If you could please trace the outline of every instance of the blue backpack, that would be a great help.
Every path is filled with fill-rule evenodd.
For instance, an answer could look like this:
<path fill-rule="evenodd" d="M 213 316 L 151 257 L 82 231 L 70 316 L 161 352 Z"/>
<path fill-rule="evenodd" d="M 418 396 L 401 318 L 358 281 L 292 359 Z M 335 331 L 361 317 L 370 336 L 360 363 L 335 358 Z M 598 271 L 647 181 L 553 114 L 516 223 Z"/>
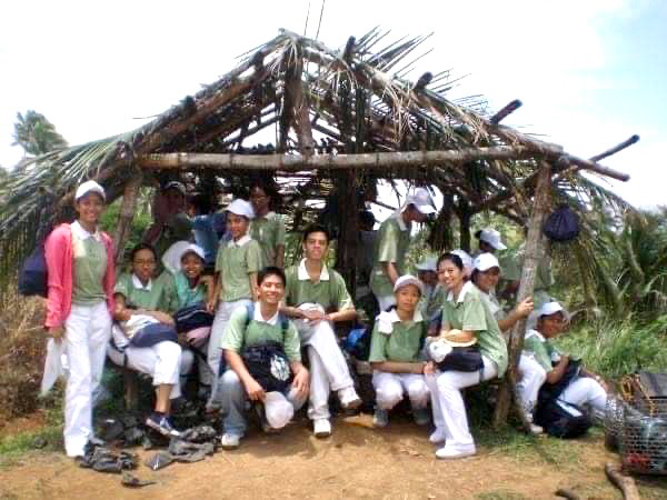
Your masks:
<path fill-rule="evenodd" d="M 18 290 L 21 295 L 26 296 L 36 296 L 47 297 L 48 291 L 48 274 L 45 256 L 44 242 L 40 242 L 33 251 L 26 259 L 21 268 L 18 279 Z"/>

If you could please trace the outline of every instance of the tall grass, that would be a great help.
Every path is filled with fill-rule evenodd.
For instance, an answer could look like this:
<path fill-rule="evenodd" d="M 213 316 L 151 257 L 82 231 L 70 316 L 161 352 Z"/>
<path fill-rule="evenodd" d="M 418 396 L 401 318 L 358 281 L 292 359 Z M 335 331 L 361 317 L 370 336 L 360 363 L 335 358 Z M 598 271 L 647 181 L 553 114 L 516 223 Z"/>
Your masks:
<path fill-rule="evenodd" d="M 656 320 L 644 325 L 630 318 L 623 321 L 617 321 L 610 319 L 600 319 L 579 325 L 570 332 L 561 336 L 556 343 L 564 352 L 583 358 L 586 367 L 612 380 L 641 369 L 659 371 L 667 371 L 667 315 L 661 315 Z"/>

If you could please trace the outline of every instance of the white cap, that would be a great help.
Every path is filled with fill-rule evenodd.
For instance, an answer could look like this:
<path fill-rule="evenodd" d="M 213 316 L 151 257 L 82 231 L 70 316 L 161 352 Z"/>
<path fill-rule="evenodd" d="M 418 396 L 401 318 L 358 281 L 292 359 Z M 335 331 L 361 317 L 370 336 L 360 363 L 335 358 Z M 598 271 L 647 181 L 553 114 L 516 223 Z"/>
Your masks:
<path fill-rule="evenodd" d="M 163 191 L 166 191 L 170 189 L 174 189 L 181 193 L 184 197 L 186 194 L 186 188 L 184 184 L 178 181 L 170 181 L 164 186 Z"/>
<path fill-rule="evenodd" d="M 458 256 L 461 258 L 464 268 L 465 273 L 468 277 L 472 274 L 473 268 L 473 259 L 468 253 L 461 249 L 454 249 L 450 253 Z"/>
<path fill-rule="evenodd" d="M 419 290 L 421 295 L 425 294 L 424 293 L 424 284 L 419 279 L 412 275 L 407 274 L 398 278 L 395 283 L 393 289 L 394 293 L 400 289 L 406 286 L 411 285 L 415 285 Z"/>
<path fill-rule="evenodd" d="M 414 192 L 406 198 L 405 207 L 411 204 L 416 207 L 418 211 L 425 215 L 434 214 L 436 211 L 433 200 L 429 192 L 424 188 L 416 188 Z"/>
<path fill-rule="evenodd" d="M 416 269 L 419 271 L 428 271 L 437 272 L 437 257 L 427 257 L 421 262 L 416 265 Z"/>
<path fill-rule="evenodd" d="M 294 414 L 294 407 L 282 394 L 276 391 L 266 392 L 264 404 L 265 414 L 268 424 L 274 429 L 280 429 L 286 426 L 292 418 Z"/>
<path fill-rule="evenodd" d="M 567 317 L 566 311 L 559 302 L 553 300 L 545 303 L 537 310 L 537 317 L 548 316 L 552 315 L 558 312 L 562 312 Z"/>
<path fill-rule="evenodd" d="M 191 242 L 187 247 L 182 248 L 182 251 L 179 260 L 181 261 L 186 254 L 191 253 L 195 254 L 203 260 L 205 260 L 205 253 L 203 249 L 199 246 Z"/>
<path fill-rule="evenodd" d="M 442 339 L 438 339 L 430 343 L 428 347 L 428 352 L 431 359 L 437 363 L 439 363 L 443 361 L 447 355 L 451 353 L 452 347 L 446 342 Z"/>
<path fill-rule="evenodd" d="M 185 240 L 180 240 L 172 244 L 164 253 L 161 260 L 165 268 L 175 274 L 181 270 L 181 258 L 185 251 L 190 247 L 191 243 Z"/>
<path fill-rule="evenodd" d="M 488 244 L 497 250 L 504 250 L 507 248 L 501 240 L 500 234 L 497 230 L 488 228 L 480 231 L 478 236 L 479 240 L 484 242 Z"/>
<path fill-rule="evenodd" d="M 94 180 L 90 180 L 81 184 L 77 189 L 75 195 L 75 201 L 77 201 L 89 193 L 94 192 L 100 195 L 104 201 L 106 201 L 106 197 L 104 188 Z"/>
<path fill-rule="evenodd" d="M 474 269 L 483 272 L 487 271 L 495 267 L 500 268 L 498 260 L 493 254 L 487 252 L 479 254 L 475 259 L 474 262 Z"/>
<path fill-rule="evenodd" d="M 249 219 L 253 219 L 255 217 L 255 213 L 251 203 L 242 199 L 238 198 L 230 203 L 224 210 Z"/>

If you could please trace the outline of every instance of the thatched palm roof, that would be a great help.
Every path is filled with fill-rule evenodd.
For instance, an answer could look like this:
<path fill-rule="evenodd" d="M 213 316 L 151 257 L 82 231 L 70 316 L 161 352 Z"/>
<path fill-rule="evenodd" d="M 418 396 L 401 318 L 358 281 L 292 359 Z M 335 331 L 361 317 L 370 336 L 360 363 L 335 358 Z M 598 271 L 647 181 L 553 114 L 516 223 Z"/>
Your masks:
<path fill-rule="evenodd" d="M 222 178 L 240 178 L 261 171 L 289 180 L 290 192 L 305 199 L 340 188 L 340 169 L 351 173 L 346 181 L 371 192 L 376 179 L 406 179 L 421 185 L 436 186 L 445 196 L 445 210 L 469 215 L 488 209 L 522 222 L 528 217 L 537 169 L 542 161 L 554 164 L 556 192 L 584 211 L 598 202 L 616 209 L 624 202 L 578 173 L 582 169 L 619 178 L 625 177 L 595 163 L 568 154 L 559 146 L 549 144 L 498 123 L 517 103 L 493 116 L 486 112 L 486 104 L 479 96 L 451 101 L 447 96 L 454 83 L 449 71 L 423 74 L 416 82 L 408 81 L 400 68 L 423 42 L 423 37 L 400 40 L 380 48 L 387 34 L 375 29 L 357 40 L 351 37 L 346 46 L 334 51 L 318 41 L 283 30 L 277 37 L 242 56 L 236 68 L 138 129 L 108 138 L 58 150 L 26 162 L 0 185 L 0 199 L 6 198 L 0 212 L 0 274 L 5 275 L 34 243 L 37 226 L 56 217 L 55 200 L 61 209 L 69 204 L 76 185 L 83 179 L 95 178 L 105 185 L 111 201 L 121 195 L 129 182 L 146 183 L 157 178 L 207 170 Z M 273 144 L 249 150 L 242 147 L 259 131 L 272 131 Z"/>

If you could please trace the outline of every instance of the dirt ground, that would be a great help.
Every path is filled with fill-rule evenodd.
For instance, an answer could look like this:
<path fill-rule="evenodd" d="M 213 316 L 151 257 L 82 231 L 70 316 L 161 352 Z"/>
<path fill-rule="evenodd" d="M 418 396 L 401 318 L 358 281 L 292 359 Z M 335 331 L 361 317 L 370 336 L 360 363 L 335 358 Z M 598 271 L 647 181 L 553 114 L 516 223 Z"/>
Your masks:
<path fill-rule="evenodd" d="M 599 434 L 584 440 L 554 443 L 550 438 L 526 439 L 520 447 L 481 446 L 478 456 L 456 461 L 437 461 L 425 430 L 406 420 L 392 421 L 387 429 L 380 431 L 372 429 L 369 414 L 336 420 L 333 437 L 325 440 L 314 439 L 304 420 L 293 424 L 280 434 L 266 436 L 254 430 L 243 442 L 240 449 L 229 452 L 221 451 L 197 464 L 173 464 L 155 473 L 142 465 L 133 473 L 143 479 L 154 479 L 157 484 L 134 490 L 121 486 L 119 476 L 97 473 L 79 468 L 61 453 L 30 452 L 0 468 L 0 500 L 21 499 L 131 499 L 286 498 L 369 498 L 433 499 L 437 498 L 476 499 L 554 499 L 557 488 L 566 487 L 589 499 L 622 498 L 605 480 L 603 469 L 605 461 L 617 462 L 618 456 L 605 450 Z M 667 498 L 667 481 L 659 479 L 641 483 L 645 498 Z M 141 450 L 142 459 L 152 453 Z"/>

